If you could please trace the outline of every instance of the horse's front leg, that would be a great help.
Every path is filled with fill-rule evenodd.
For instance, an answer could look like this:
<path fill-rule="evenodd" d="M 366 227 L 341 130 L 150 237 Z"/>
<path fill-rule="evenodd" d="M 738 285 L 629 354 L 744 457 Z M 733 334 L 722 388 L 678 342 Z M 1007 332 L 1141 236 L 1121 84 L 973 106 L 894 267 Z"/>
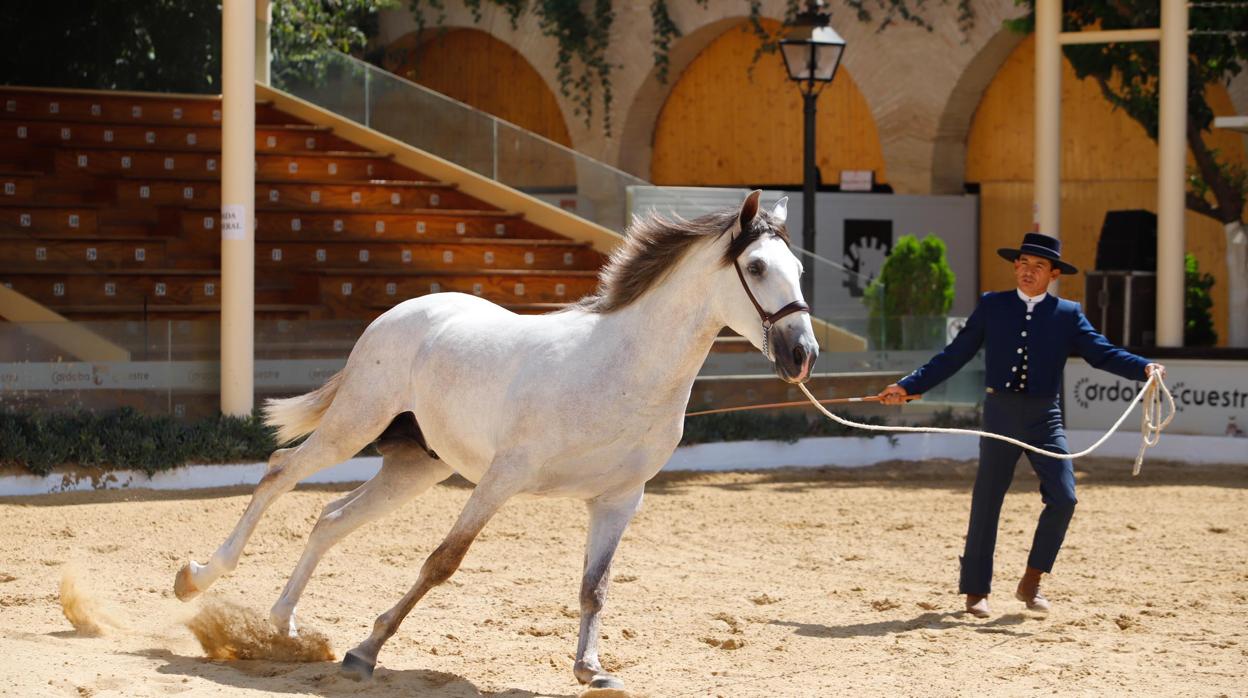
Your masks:
<path fill-rule="evenodd" d="M 640 488 L 616 498 L 591 500 L 588 504 L 590 521 L 583 577 L 580 594 L 581 618 L 574 673 L 579 682 L 588 684 L 594 688 L 624 688 L 621 681 L 603 669 L 597 652 L 601 626 L 601 612 L 605 604 L 609 581 L 610 568 L 615 551 L 625 530 L 635 513 L 640 509 L 644 488 Z"/>

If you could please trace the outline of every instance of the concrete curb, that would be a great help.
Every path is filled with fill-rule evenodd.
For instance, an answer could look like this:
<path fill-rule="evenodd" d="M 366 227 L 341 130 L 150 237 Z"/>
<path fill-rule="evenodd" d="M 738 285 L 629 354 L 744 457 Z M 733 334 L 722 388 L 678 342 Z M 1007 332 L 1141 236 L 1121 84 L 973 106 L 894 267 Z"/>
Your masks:
<path fill-rule="evenodd" d="M 753 441 L 701 444 L 679 448 L 665 467 L 665 471 L 711 471 L 771 469 L 787 467 L 831 467 L 860 468 L 886 461 L 918 461 L 932 459 L 974 460 L 978 455 L 977 437 L 928 434 L 902 434 L 894 442 L 882 437 L 811 437 L 791 443 L 780 441 Z M 126 470 L 89 472 L 84 470 L 46 475 L 0 475 L 0 496 L 23 496 L 98 489 L 121 489 L 186 490 L 256 484 L 265 472 L 266 463 L 190 465 L 149 477 L 141 471 Z M 1248 465 L 1248 439 L 1209 436 L 1163 435 L 1160 444 L 1147 453 L 1146 460 L 1159 460 L 1195 465 L 1218 464 Z M 379 457 L 355 458 L 309 477 L 305 483 L 339 483 L 364 481 L 374 476 L 382 464 Z M 1118 432 L 1095 453 L 1096 457 L 1133 460 L 1140 445 L 1139 434 Z M 1072 431 L 1068 433 L 1070 450 L 1082 450 L 1102 435 L 1098 432 Z"/>

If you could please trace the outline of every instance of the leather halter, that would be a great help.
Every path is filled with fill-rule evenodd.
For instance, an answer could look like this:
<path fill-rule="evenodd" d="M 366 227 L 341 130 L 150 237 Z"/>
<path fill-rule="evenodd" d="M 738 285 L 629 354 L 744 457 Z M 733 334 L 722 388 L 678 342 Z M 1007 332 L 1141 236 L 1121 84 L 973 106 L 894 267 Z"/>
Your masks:
<path fill-rule="evenodd" d="M 809 312 L 810 308 L 808 304 L 800 299 L 792 301 L 775 312 L 770 314 L 765 311 L 752 292 L 739 263 L 739 259 L 734 259 L 734 266 L 743 287 L 747 295 L 756 309 L 762 321 L 763 335 L 763 342 L 762 351 L 769 360 L 774 360 L 770 351 L 770 331 L 778 321 L 791 314 L 799 312 Z"/>

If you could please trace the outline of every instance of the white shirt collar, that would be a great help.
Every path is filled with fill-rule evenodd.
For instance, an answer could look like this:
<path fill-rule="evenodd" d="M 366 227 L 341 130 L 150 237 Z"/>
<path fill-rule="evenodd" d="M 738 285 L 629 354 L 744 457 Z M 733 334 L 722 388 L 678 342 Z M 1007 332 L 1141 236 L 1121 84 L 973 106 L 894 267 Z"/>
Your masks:
<path fill-rule="evenodd" d="M 1037 296 L 1033 297 L 1028 296 L 1020 289 L 1016 289 L 1019 298 L 1027 304 L 1029 310 L 1034 309 L 1035 306 L 1046 298 L 1048 292 L 1043 292 Z"/>

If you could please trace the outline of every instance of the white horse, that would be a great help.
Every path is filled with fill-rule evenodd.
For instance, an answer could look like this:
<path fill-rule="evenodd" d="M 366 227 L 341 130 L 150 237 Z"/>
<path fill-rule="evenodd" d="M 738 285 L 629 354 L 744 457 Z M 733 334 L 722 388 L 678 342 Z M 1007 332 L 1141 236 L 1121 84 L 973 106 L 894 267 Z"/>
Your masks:
<path fill-rule="evenodd" d="M 611 559 L 626 527 L 642 503 L 644 484 L 664 466 L 681 439 L 685 411 L 695 377 L 721 328 L 728 326 L 768 355 L 780 377 L 791 383 L 805 382 L 819 353 L 799 284 L 801 266 L 787 245 L 785 198 L 769 213 L 760 210 L 757 190 L 740 206 L 693 220 L 668 222 L 654 216 L 636 223 L 602 272 L 598 293 L 570 309 L 542 316 L 519 316 L 470 294 L 440 293 L 406 301 L 380 316 L 362 333 L 343 370 L 310 394 L 267 403 L 266 418 L 282 443 L 310 433 L 301 445 L 276 451 L 234 531 L 204 566 L 190 561 L 176 576 L 175 593 L 188 600 L 234 567 L 265 508 L 305 477 L 355 455 L 375 439 L 384 458 L 380 473 L 354 491 L 326 506 L 270 618 L 281 631 L 295 633 L 295 606 L 322 554 L 353 530 L 391 511 L 455 472 L 477 484 L 450 532 L 424 563 L 414 585 L 395 606 L 378 617 L 369 638 L 344 656 L 342 672 L 357 679 L 371 677 L 381 647 L 424 594 L 453 575 L 475 537 L 508 499 L 518 494 L 579 498 L 588 504 L 589 528 L 580 596 L 581 619 L 574 675 L 594 687 L 623 687 L 599 662 L 598 639 Z"/>

